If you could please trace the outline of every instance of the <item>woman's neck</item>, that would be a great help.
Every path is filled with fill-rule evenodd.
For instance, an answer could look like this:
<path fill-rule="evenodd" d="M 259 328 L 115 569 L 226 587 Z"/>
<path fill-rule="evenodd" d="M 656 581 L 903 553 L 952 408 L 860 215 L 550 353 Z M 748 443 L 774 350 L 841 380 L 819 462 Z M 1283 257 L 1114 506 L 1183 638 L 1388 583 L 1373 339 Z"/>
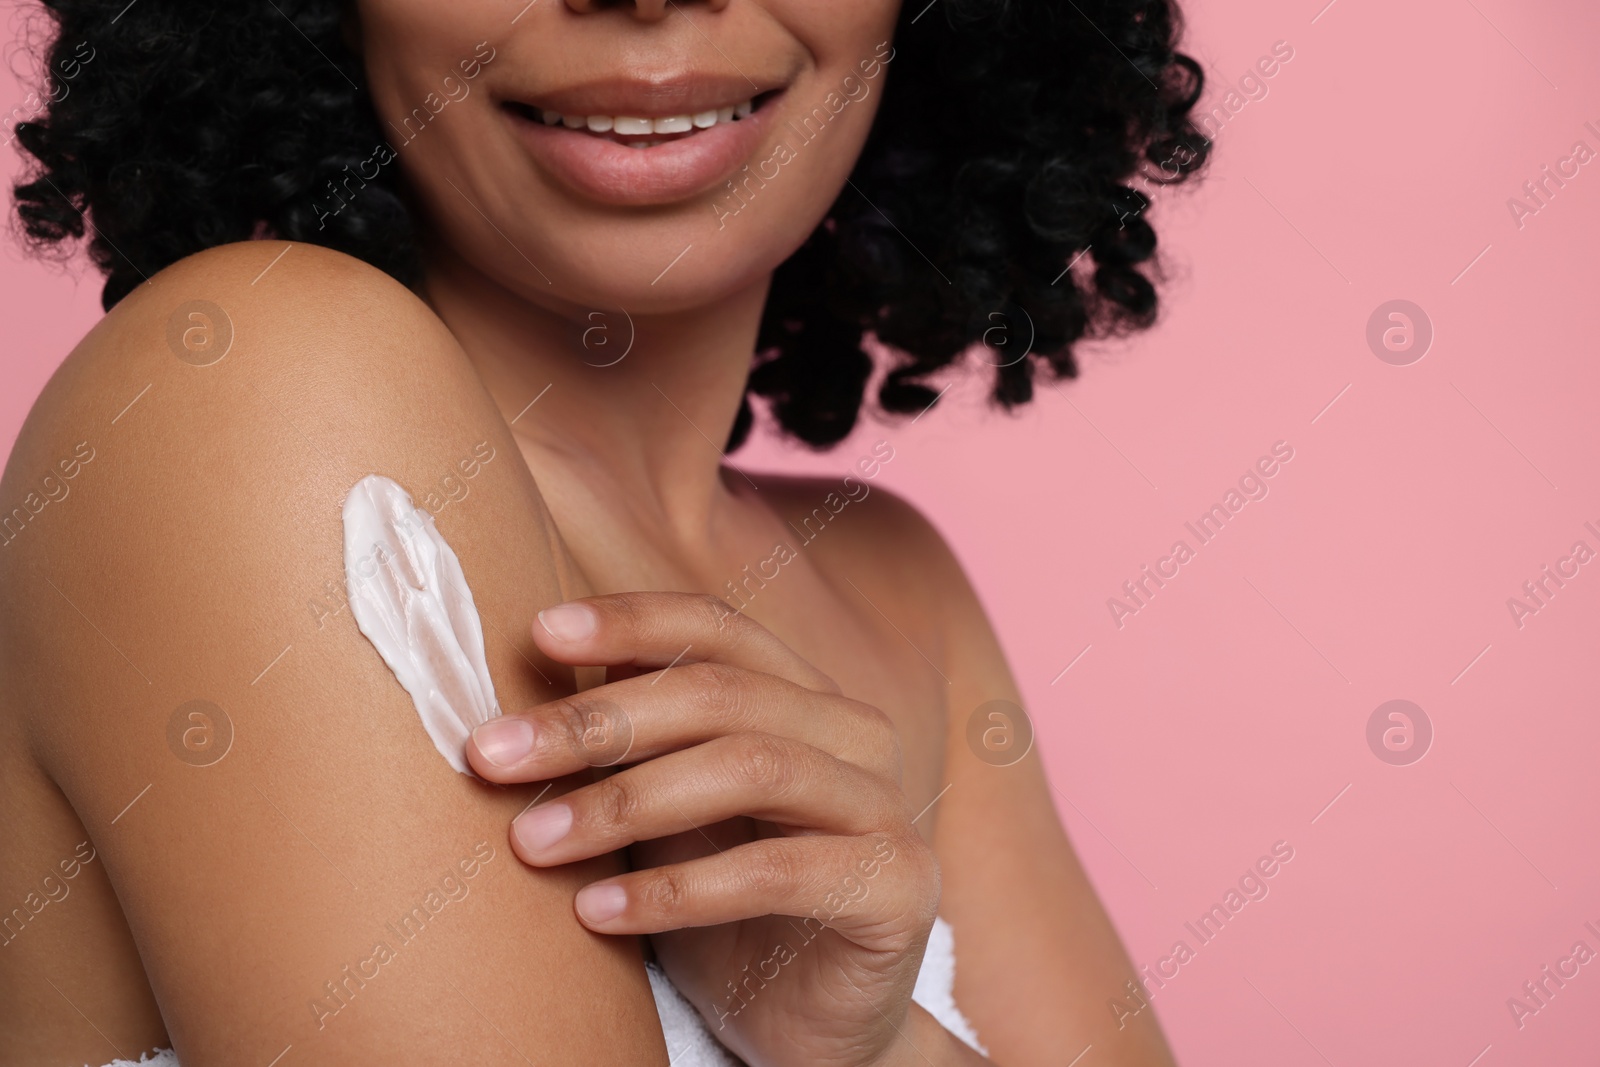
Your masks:
<path fill-rule="evenodd" d="M 450 250 L 432 247 L 421 294 L 460 342 L 538 474 L 547 461 L 575 473 L 606 502 L 623 507 L 687 547 L 702 544 L 730 497 L 720 470 L 725 446 L 743 396 L 771 275 L 717 303 L 691 311 L 657 315 L 630 314 L 619 308 L 550 310 L 509 291 Z"/>

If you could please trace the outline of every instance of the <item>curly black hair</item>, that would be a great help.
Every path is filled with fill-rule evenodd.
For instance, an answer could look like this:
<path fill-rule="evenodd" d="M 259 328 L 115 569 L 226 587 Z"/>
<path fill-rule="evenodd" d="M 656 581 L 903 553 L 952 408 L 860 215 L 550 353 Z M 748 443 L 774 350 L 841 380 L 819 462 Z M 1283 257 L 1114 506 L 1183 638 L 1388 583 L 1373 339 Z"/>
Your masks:
<path fill-rule="evenodd" d="M 1212 144 L 1189 119 L 1205 80 L 1197 62 L 1176 50 L 1182 23 L 1174 0 L 909 0 L 901 15 L 881 111 L 848 183 L 814 233 L 776 272 L 729 451 L 744 441 L 753 424 L 752 394 L 762 397 L 782 430 L 818 449 L 839 442 L 856 424 L 875 365 L 862 344 L 870 334 L 893 354 L 876 399 L 890 413 L 922 412 L 939 396 L 924 380 L 981 342 L 995 321 L 1026 320 L 1032 348 L 996 366 L 991 398 L 1007 409 L 1032 399 L 1036 363 L 1058 378 L 1078 376 L 1073 343 L 1149 326 L 1156 316 L 1156 289 L 1141 268 L 1156 252 L 1144 191 L 1182 181 L 1204 166 Z M 418 244 L 400 168 L 384 168 L 359 199 L 332 216 L 315 208 L 319 194 L 385 140 L 365 87 L 364 67 L 341 33 L 347 0 L 286 0 L 235 7 L 191 0 L 163 0 L 117 17 L 127 0 L 44 0 L 54 23 L 40 105 L 15 126 L 17 141 L 38 161 L 13 190 L 24 237 L 37 250 L 89 236 L 88 254 L 106 276 L 101 302 L 108 310 L 149 274 L 207 247 L 264 235 L 325 245 L 364 260 L 413 287 L 422 275 Z"/>

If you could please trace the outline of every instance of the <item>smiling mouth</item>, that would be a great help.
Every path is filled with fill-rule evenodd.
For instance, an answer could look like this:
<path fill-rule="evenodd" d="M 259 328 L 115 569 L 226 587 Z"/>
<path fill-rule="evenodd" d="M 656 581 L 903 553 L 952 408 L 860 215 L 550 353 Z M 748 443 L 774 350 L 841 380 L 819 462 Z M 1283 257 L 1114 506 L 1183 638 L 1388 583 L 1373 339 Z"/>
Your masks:
<path fill-rule="evenodd" d="M 715 127 L 739 122 L 768 104 L 781 93 L 781 89 L 760 93 L 739 103 L 696 112 L 657 116 L 613 114 L 571 114 L 514 101 L 507 101 L 504 106 L 525 119 L 553 127 L 560 127 L 633 148 L 644 149 L 691 138 Z"/>

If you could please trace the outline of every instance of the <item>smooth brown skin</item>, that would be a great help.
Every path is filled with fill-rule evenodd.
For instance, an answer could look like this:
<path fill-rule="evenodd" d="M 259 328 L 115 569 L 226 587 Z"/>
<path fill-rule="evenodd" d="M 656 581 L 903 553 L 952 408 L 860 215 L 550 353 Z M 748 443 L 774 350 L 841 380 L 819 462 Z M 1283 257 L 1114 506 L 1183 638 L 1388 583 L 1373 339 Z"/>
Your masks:
<path fill-rule="evenodd" d="M 424 734 L 408 697 L 327 589 L 344 581 L 340 503 L 358 477 L 381 471 L 424 501 L 454 478 L 435 522 L 459 555 L 485 625 L 491 674 L 504 710 L 535 708 L 601 682 L 600 671 L 557 664 L 531 635 L 537 611 L 576 597 L 646 590 L 719 593 L 838 488 L 838 480 L 748 479 L 718 462 L 739 401 L 771 272 L 811 230 L 841 187 L 871 122 L 878 94 L 853 105 L 724 232 L 706 196 L 640 211 L 584 202 L 540 173 L 510 134 L 497 103 L 624 69 L 665 75 L 723 64 L 794 74 L 782 104 L 807 108 L 888 35 L 898 7 L 887 0 L 532 5 L 514 25 L 496 0 L 368 0 L 357 24 L 380 117 L 398 121 L 480 40 L 493 39 L 498 57 L 400 158 L 424 223 L 428 272 L 418 294 L 335 252 L 271 241 L 222 246 L 172 265 L 122 301 L 72 353 L 36 405 L 0 481 L 0 507 L 19 503 L 85 441 L 95 455 L 0 554 L 0 713 L 0 919 L 88 840 L 95 856 L 0 949 L 0 1063 L 95 1064 L 172 1042 L 186 1065 L 361 1063 L 667 1063 L 637 938 L 595 935 L 573 913 L 578 889 L 624 872 L 620 853 L 535 868 L 513 856 L 506 829 L 543 786 L 493 786 L 450 770 Z M 1133 971 L 1063 833 L 1037 755 L 997 769 L 967 749 L 966 718 L 987 700 L 1021 700 L 981 607 L 949 549 L 914 510 L 875 484 L 759 592 L 746 613 L 803 663 L 836 683 L 861 721 L 891 724 L 902 767 L 894 795 L 885 734 L 813 736 L 868 777 L 785 811 L 752 779 L 735 798 L 701 795 L 703 817 L 722 822 L 726 806 L 835 827 L 831 836 L 906 838 L 907 811 L 940 865 L 938 909 L 957 931 L 957 1000 L 1001 1065 L 1089 1064 L 1170 1065 L 1152 1010 L 1118 1030 L 1107 1006 Z M 479 848 L 493 850 L 422 928 L 320 1025 L 311 1004 L 399 918 Z M 860 1062 L 961 1062 L 974 1058 L 919 1008 L 905 1009 L 893 980 L 877 1000 L 903 1040 L 860 1050 Z M 221 705 L 235 731 L 227 756 L 204 768 L 179 760 L 167 737 L 175 711 L 195 698 Z M 225 309 L 233 347 L 211 367 L 176 359 L 167 332 L 184 304 L 198 298 Z M 596 307 L 629 309 L 633 354 L 601 369 L 573 342 Z M 734 723 L 680 663 L 659 686 L 700 712 L 699 735 L 715 741 Z M 927 909 L 884 942 L 884 973 L 910 974 Z M 802 741 L 818 697 L 791 697 L 768 730 Z M 458 467 L 482 442 L 495 456 L 467 480 Z M 809 1013 L 825 1042 L 837 1006 L 813 1001 Z M 699 935 L 691 930 L 656 939 L 664 961 Z M 644 731 L 664 707 L 643 700 L 627 713 Z M 589 771 L 563 779 L 542 802 L 593 782 Z M 919 870 L 905 899 L 926 906 L 929 872 Z"/>

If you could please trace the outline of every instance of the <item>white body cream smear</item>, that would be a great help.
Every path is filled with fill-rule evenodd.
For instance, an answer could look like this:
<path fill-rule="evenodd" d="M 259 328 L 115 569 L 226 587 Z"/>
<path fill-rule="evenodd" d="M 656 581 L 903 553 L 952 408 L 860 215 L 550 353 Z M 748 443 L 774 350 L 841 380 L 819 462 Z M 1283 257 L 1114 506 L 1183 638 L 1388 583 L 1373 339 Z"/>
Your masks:
<path fill-rule="evenodd" d="M 411 697 L 424 727 L 440 753 L 460 773 L 471 773 L 464 756 L 464 744 L 472 729 L 500 712 L 488 671 L 481 623 L 457 556 L 436 529 L 431 515 L 415 506 L 405 489 L 388 477 L 369 474 L 352 487 L 343 506 L 344 552 L 348 599 L 356 622 Z"/>

